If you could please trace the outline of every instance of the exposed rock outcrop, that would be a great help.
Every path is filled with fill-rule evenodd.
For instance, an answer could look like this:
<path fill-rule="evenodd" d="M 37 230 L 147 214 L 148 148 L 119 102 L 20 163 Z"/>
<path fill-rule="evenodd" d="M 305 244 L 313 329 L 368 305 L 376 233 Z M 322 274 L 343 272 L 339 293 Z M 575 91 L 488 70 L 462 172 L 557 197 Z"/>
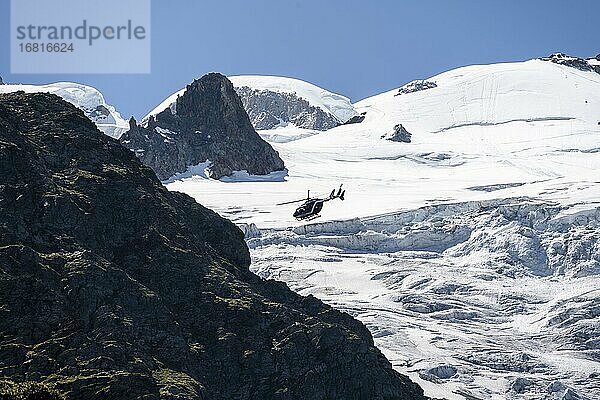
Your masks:
<path fill-rule="evenodd" d="M 401 87 L 397 92 L 396 96 L 420 91 L 430 89 L 437 87 L 436 83 L 432 81 L 422 80 L 415 80 Z"/>
<path fill-rule="evenodd" d="M 284 169 L 284 164 L 276 151 L 256 133 L 231 82 L 221 74 L 211 73 L 187 86 L 186 91 L 178 98 L 174 107 L 170 107 L 148 119 L 144 126 L 130 123 L 131 129 L 121 137 L 121 143 L 135 152 L 142 162 L 153 169 L 160 179 L 165 180 L 177 173 L 185 172 L 187 168 L 210 160 L 211 164 L 206 170 L 209 177 L 218 179 L 235 171 L 246 170 L 249 174 L 264 175 Z"/>
<path fill-rule="evenodd" d="M 0 75 L 0 85 L 3 85 L 4 83 L 2 78 Z"/>
<path fill-rule="evenodd" d="M 407 131 L 401 124 L 396 124 L 393 131 L 386 134 L 381 137 L 383 139 L 398 142 L 410 143 L 411 141 L 412 134 Z"/>
<path fill-rule="evenodd" d="M 236 88 L 236 89 L 255 129 L 260 130 L 271 129 L 290 123 L 300 128 L 311 129 L 324 131 L 342 124 L 337 118 L 318 107 L 313 106 L 306 100 L 292 93 L 286 93 L 255 89 L 245 86 Z"/>
<path fill-rule="evenodd" d="M 249 271 L 250 256 L 240 229 L 182 193 L 167 191 L 149 168 L 116 141 L 100 133 L 83 112 L 54 95 L 13 93 L 0 95 L 0 380 L 49 382 L 71 399 L 286 399 L 423 399 L 422 389 L 397 372 L 374 345 L 371 335 L 361 323 L 311 297 L 302 297 L 290 291 L 283 283 L 264 281 Z M 194 124 L 202 128 L 226 125 L 225 119 L 239 117 L 223 97 L 218 101 L 195 93 L 233 90 L 221 78 L 214 77 L 194 83 L 177 103 L 180 119 L 172 115 L 172 127 L 187 129 Z M 215 112 L 197 113 L 208 108 Z"/>
<path fill-rule="evenodd" d="M 363 122 L 366 117 L 367 112 L 363 112 L 359 114 L 354 116 L 344 123 L 344 125 L 360 123 Z"/>
<path fill-rule="evenodd" d="M 595 64 L 591 64 L 588 60 L 582 58 L 570 56 L 563 53 L 553 53 L 549 57 L 541 58 L 541 60 L 545 61 L 549 61 L 557 64 L 562 65 L 568 66 L 582 71 L 590 71 L 595 72 L 600 74 L 600 65 Z M 598 55 L 595 59 L 598 60 Z"/>

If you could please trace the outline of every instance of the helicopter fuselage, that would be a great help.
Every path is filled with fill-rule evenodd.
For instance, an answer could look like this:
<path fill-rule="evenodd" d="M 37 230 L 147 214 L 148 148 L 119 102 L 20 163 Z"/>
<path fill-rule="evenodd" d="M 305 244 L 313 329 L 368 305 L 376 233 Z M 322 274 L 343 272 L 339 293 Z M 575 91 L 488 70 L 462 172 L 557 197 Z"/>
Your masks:
<path fill-rule="evenodd" d="M 310 190 L 308 191 L 306 199 L 297 200 L 276 204 L 279 205 L 283 205 L 302 202 L 302 203 L 295 211 L 292 216 L 299 220 L 311 220 L 320 216 L 319 214 L 323 208 L 324 203 L 335 199 L 339 199 L 343 201 L 345 192 L 340 184 L 340 186 L 336 193 L 335 189 L 330 193 L 328 197 L 322 198 L 310 198 Z"/>
<path fill-rule="evenodd" d="M 304 203 L 297 208 L 293 215 L 297 220 L 316 218 L 323 207 L 324 199 L 309 199 Z"/>

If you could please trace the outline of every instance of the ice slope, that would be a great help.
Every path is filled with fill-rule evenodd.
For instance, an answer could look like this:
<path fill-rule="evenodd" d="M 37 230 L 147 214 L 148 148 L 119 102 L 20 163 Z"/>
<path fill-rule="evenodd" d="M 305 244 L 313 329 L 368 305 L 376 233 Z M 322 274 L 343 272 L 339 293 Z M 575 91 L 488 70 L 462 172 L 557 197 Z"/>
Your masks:
<path fill-rule="evenodd" d="M 321 133 L 292 131 L 283 136 L 280 129 L 261 133 L 279 152 L 289 171 L 284 182 L 217 182 L 193 176 L 170 183 L 167 188 L 187 193 L 241 225 L 247 233 L 257 273 L 284 281 L 303 294 L 312 293 L 331 304 L 352 313 L 368 325 L 380 347 L 400 371 L 411 373 L 434 398 L 537 399 L 600 398 L 599 290 L 600 123 L 600 74 L 539 60 L 525 62 L 464 67 L 429 78 L 430 88 L 396 96 L 398 88 L 359 102 L 353 107 L 367 116 L 362 123 L 340 126 Z M 327 203 L 317 223 L 308 224 L 291 219 L 294 205 L 279 206 L 275 204 L 312 194 L 327 193 L 342 182 L 346 186 L 346 200 Z M 412 135 L 412 143 L 396 143 L 381 138 L 401 123 Z"/>
<path fill-rule="evenodd" d="M 245 86 L 258 90 L 268 90 L 281 93 L 292 93 L 307 101 L 312 105 L 320 108 L 326 112 L 335 116 L 339 121 L 344 122 L 356 114 L 352 105 L 349 99 L 341 95 L 330 92 L 310 83 L 296 79 L 284 77 L 270 76 L 249 76 L 234 76 L 228 77 L 235 87 L 241 87 Z M 172 94 L 146 115 L 141 122 L 147 121 L 149 117 L 158 114 L 169 107 L 174 114 L 176 111 L 176 98 L 185 92 L 185 88 Z"/>
<path fill-rule="evenodd" d="M 23 91 L 28 93 L 41 92 L 45 92 L 55 94 L 79 108 L 97 125 L 99 129 L 107 135 L 118 139 L 123 133 L 129 129 L 128 122 L 124 120 L 112 105 L 107 104 L 102 94 L 96 89 L 92 87 L 80 84 L 68 82 L 59 82 L 46 85 L 30 85 L 12 84 L 0 86 L 0 93 L 5 93 L 19 91 Z"/>

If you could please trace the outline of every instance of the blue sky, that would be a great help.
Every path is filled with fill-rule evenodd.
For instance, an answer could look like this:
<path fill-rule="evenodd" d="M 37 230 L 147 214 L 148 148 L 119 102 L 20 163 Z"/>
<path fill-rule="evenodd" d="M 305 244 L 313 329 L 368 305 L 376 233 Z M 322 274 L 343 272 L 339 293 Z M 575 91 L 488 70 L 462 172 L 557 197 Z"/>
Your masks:
<path fill-rule="evenodd" d="M 357 100 L 394 88 L 414 79 L 425 78 L 459 66 L 521 60 L 544 56 L 557 51 L 587 57 L 600 53 L 599 26 L 600 0 L 499 0 L 495 1 L 473 0 L 356 1 L 352 0 L 152 0 L 152 74 L 142 75 L 10 75 L 9 70 L 9 0 L 0 0 L 0 75 L 9 83 L 44 83 L 67 80 L 96 86 L 126 118 L 133 115 L 138 119 L 169 95 L 207 72 L 216 71 L 229 75 L 244 74 L 279 75 L 299 78 Z M 102 1 L 89 2 L 98 5 Z"/>

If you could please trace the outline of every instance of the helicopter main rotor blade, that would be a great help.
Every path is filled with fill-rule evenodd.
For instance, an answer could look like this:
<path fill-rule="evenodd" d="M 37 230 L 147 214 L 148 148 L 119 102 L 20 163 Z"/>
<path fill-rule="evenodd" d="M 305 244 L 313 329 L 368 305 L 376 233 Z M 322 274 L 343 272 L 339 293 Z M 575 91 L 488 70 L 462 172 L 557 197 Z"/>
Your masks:
<path fill-rule="evenodd" d="M 278 206 L 280 205 L 284 205 L 296 203 L 305 201 L 308 199 L 301 199 L 299 200 L 291 201 L 280 203 L 275 204 Z"/>

